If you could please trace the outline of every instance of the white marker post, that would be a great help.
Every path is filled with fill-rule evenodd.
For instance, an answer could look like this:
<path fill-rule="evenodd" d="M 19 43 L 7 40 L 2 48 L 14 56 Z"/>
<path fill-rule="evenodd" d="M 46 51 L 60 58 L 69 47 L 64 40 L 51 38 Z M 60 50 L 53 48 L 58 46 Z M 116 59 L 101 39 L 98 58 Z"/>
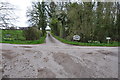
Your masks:
<path fill-rule="evenodd" d="M 111 38 L 110 37 L 106 37 L 106 38 L 108 41 L 108 45 L 110 41 L 109 41 Z"/>

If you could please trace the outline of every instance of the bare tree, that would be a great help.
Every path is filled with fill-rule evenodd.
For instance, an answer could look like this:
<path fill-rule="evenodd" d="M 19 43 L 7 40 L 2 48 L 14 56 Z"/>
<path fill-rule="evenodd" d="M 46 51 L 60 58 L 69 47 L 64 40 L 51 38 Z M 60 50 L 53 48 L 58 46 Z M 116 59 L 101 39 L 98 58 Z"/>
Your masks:
<path fill-rule="evenodd" d="M 16 18 L 15 13 L 14 14 L 15 7 L 11 4 L 7 2 L 0 2 L 0 27 L 6 27 L 13 26 L 13 23 Z"/>

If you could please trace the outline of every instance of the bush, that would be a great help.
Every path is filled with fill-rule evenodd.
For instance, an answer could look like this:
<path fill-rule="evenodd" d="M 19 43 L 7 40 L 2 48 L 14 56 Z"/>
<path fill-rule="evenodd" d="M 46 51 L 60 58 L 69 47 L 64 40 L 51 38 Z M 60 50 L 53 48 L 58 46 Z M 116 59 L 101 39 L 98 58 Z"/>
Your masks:
<path fill-rule="evenodd" d="M 4 41 L 13 41 L 15 39 L 13 38 L 3 38 Z"/>
<path fill-rule="evenodd" d="M 40 39 L 40 34 L 41 34 L 40 30 L 36 29 L 38 28 L 33 27 L 29 27 L 26 31 L 25 29 L 24 32 L 23 32 L 26 39 L 27 40 L 36 40 Z"/>

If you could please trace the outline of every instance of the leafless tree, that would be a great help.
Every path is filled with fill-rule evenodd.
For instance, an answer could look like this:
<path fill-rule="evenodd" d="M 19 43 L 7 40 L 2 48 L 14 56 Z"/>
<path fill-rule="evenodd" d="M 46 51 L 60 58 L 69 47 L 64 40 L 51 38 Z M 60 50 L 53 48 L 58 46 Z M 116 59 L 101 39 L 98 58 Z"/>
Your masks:
<path fill-rule="evenodd" d="M 15 7 L 11 4 L 8 2 L 0 2 L 0 27 L 6 27 L 13 26 L 13 23 L 16 19 L 15 12 L 14 14 Z"/>

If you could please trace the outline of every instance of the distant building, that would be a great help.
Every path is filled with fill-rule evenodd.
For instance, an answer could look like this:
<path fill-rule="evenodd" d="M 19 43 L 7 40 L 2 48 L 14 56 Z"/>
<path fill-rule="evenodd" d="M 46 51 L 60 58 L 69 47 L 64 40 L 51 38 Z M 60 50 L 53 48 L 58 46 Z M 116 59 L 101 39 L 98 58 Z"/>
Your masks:
<path fill-rule="evenodd" d="M 0 27 L 1 30 L 10 30 L 8 29 L 13 30 L 27 30 L 29 28 L 27 27 Z"/>
<path fill-rule="evenodd" d="M 27 30 L 29 28 L 27 27 L 19 27 L 19 30 Z"/>

